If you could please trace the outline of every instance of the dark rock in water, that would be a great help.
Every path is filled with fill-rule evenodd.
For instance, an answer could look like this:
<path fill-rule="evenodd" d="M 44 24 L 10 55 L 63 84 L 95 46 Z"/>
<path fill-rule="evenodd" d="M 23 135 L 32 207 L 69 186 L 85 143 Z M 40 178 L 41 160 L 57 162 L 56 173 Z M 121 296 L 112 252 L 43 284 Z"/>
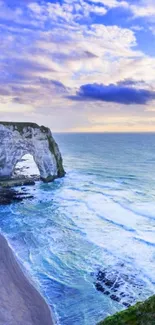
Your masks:
<path fill-rule="evenodd" d="M 111 299 L 118 302 L 122 299 L 121 298 L 113 294 L 113 295 L 110 296 Z"/>
<path fill-rule="evenodd" d="M 34 197 L 31 195 L 29 195 L 24 192 L 19 192 L 11 188 L 0 188 L 0 205 L 6 205 L 10 204 L 14 202 L 20 202 L 24 200 L 25 199 L 31 199 Z"/>
<path fill-rule="evenodd" d="M 40 180 L 40 176 L 36 175 L 37 174 L 32 174 L 31 177 L 36 180 Z"/>
<path fill-rule="evenodd" d="M 126 307 L 128 307 L 126 308 L 130 307 L 130 304 L 126 302 L 121 303 Z"/>
<path fill-rule="evenodd" d="M 0 187 L 6 188 L 9 187 L 23 186 L 24 185 L 26 186 L 31 185 L 35 185 L 35 181 L 31 178 L 25 177 L 22 177 L 18 178 L 13 178 L 0 180 Z"/>
<path fill-rule="evenodd" d="M 105 289 L 98 281 L 95 285 L 97 290 L 102 292 L 106 295 L 109 295 L 111 293 Z"/>
<path fill-rule="evenodd" d="M 128 307 L 135 303 L 137 299 L 138 296 L 142 294 L 142 289 L 145 285 L 144 280 L 141 279 L 140 274 L 136 275 L 136 270 L 130 270 L 130 272 L 128 272 L 129 270 L 125 272 L 125 268 L 124 264 L 118 264 L 115 268 L 109 267 L 106 268 L 102 270 L 99 270 L 95 275 L 96 280 L 94 284 L 95 284 L 96 289 L 106 295 L 109 295 L 112 300 L 121 303 L 123 306 Z M 135 295 L 135 290 L 137 294 L 137 296 L 135 296 Z M 134 271 L 135 275 L 132 275 Z"/>
<path fill-rule="evenodd" d="M 98 291 L 100 291 L 104 293 L 105 292 L 105 288 L 98 282 L 97 283 L 96 281 L 95 286 Z"/>

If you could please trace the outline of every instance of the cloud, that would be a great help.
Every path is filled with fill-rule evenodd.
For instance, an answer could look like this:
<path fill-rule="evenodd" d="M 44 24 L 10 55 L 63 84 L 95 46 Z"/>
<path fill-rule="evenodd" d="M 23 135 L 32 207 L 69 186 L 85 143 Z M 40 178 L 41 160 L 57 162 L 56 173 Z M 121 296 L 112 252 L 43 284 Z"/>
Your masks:
<path fill-rule="evenodd" d="M 141 84 L 146 85 L 146 83 L 142 80 L 137 80 L 129 79 L 126 79 L 122 80 L 118 82 L 117 81 L 117 85 L 125 87 L 126 86 L 136 86 L 140 84 L 141 86 Z"/>
<path fill-rule="evenodd" d="M 133 25 L 132 27 L 131 25 L 131 30 L 138 32 L 141 31 L 145 31 L 145 27 L 143 26 L 137 25 Z"/>
<path fill-rule="evenodd" d="M 94 100 L 108 102 L 112 102 L 129 105 L 134 104 L 144 105 L 151 101 L 151 100 L 155 100 L 155 91 L 151 91 L 144 89 L 138 89 L 131 87 L 128 86 L 126 87 L 118 85 L 111 84 L 107 86 L 100 84 L 95 83 L 93 84 L 88 84 L 81 86 L 77 93 L 77 96 L 72 96 L 70 97 L 74 100 Z"/>
<path fill-rule="evenodd" d="M 60 88 L 58 89 L 62 89 L 61 90 L 66 92 L 66 88 L 63 84 L 62 82 L 55 80 L 50 80 L 46 78 L 39 78 L 40 84 L 45 85 L 47 87 L 55 87 L 56 89 Z"/>
<path fill-rule="evenodd" d="M 155 37 L 155 24 L 152 25 L 154 26 L 150 26 L 149 29 Z"/>
<path fill-rule="evenodd" d="M 126 1 L 112 0 L 93 0 L 94 3 L 100 3 L 104 5 L 105 7 L 110 9 L 115 8 L 124 8 L 130 11 L 134 16 L 133 18 L 138 17 L 145 17 L 150 18 L 155 16 L 155 4 L 154 0 L 141 0 L 133 1 L 133 0 L 130 2 Z"/>
<path fill-rule="evenodd" d="M 92 2 L 96 3 L 100 3 L 107 7 L 111 8 L 120 7 L 128 7 L 128 3 L 127 1 L 111 0 L 92 0 Z"/>
<path fill-rule="evenodd" d="M 57 22 L 61 23 L 63 22 L 70 23 L 74 24 L 84 18 L 89 18 L 92 13 L 99 15 L 104 15 L 108 12 L 104 6 L 99 6 L 95 4 L 82 0 L 78 1 L 79 0 L 67 1 L 69 0 L 65 0 L 60 3 L 58 2 L 51 3 L 49 2 L 43 2 L 41 6 L 39 3 L 35 2 L 28 4 L 28 8 L 30 9 L 32 13 L 37 19 L 40 18 L 45 21 L 52 18 L 53 22 Z"/>
<path fill-rule="evenodd" d="M 43 2 L 42 5 L 32 3 L 30 10 L 28 5 L 26 15 L 29 15 L 29 19 L 30 23 L 29 27 L 23 29 L 17 26 L 10 26 L 3 24 L 3 29 L 1 29 L 1 46 L 3 59 L 0 63 L 0 69 L 5 72 L 1 77 L 1 82 L 7 84 L 7 87 L 18 84 L 22 85 L 29 84 L 34 88 L 38 87 L 38 77 L 50 80 L 56 80 L 63 83 L 67 87 L 78 87 L 89 80 L 93 82 L 104 78 L 103 82 L 109 83 L 109 78 L 111 78 L 111 74 L 116 68 L 120 61 L 124 57 L 132 57 L 141 56 L 144 54 L 134 50 L 136 43 L 135 33 L 127 28 L 121 28 L 117 26 L 106 26 L 99 24 L 73 24 L 71 18 L 71 23 L 61 21 L 59 17 L 55 13 L 55 19 L 56 23 L 53 24 L 48 12 L 48 5 Z M 48 29 L 40 30 L 40 26 L 45 17 L 48 23 Z M 34 30 L 32 27 L 36 17 L 38 20 L 38 29 Z M 34 11 L 32 13 L 32 9 L 38 12 L 37 16 Z M 40 82 L 39 90 L 42 94 Z M 75 14 L 71 11 L 72 17 Z M 36 98 L 33 104 L 36 105 Z M 118 75 L 116 70 L 115 76 Z M 50 7 L 55 4 L 50 4 Z"/>
<path fill-rule="evenodd" d="M 129 5 L 129 7 L 133 13 L 136 17 L 146 17 L 150 18 L 155 16 L 155 4 L 154 0 L 140 0 L 138 4 L 136 5 L 132 4 L 134 5 Z"/>
<path fill-rule="evenodd" d="M 33 111 L 33 107 L 30 105 L 26 105 L 19 103 L 17 102 L 19 101 L 14 102 L 12 101 L 5 103 L 5 106 L 4 104 L 1 100 L 0 103 L 0 113 L 3 112 L 20 112 L 18 113 L 23 112 L 23 113 L 26 112 Z"/>
<path fill-rule="evenodd" d="M 138 35 L 145 12 L 145 18 L 150 19 L 148 7 L 154 6 L 154 2 L 139 0 L 140 10 L 136 1 L 132 1 L 108 0 L 64 0 L 60 1 L 18 0 L 0 0 L 0 30 L 1 52 L 0 68 L 1 72 L 0 81 L 0 93 L 1 99 L 0 112 L 1 116 L 7 112 L 13 120 L 13 111 L 22 115 L 14 114 L 16 120 L 20 116 L 27 120 L 32 120 L 47 124 L 55 130 L 87 130 L 92 127 L 97 131 L 99 123 L 101 132 L 106 119 L 108 125 L 119 125 L 119 118 L 126 126 L 131 115 L 138 114 L 145 117 L 150 114 L 154 115 L 152 99 L 154 98 L 155 78 L 154 74 L 155 64 L 155 58 L 145 55 L 138 46 Z M 115 20 L 115 9 L 122 15 L 122 10 L 129 12 L 127 21 L 121 26 L 121 22 L 117 25 L 118 20 Z M 112 14 L 113 20 L 108 26 L 108 18 Z M 134 121 L 142 122 L 138 115 Z M 138 14 L 142 18 L 137 20 Z M 82 106 L 78 101 L 82 99 Z"/>

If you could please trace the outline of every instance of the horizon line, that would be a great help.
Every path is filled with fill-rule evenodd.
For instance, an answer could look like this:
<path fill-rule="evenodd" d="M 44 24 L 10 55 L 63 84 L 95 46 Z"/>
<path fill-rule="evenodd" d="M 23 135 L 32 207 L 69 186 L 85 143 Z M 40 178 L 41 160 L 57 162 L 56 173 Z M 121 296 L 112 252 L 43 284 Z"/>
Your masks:
<path fill-rule="evenodd" d="M 84 131 L 80 132 L 82 131 L 52 131 L 52 133 L 63 134 L 145 134 L 143 133 L 148 134 L 155 134 L 155 131 L 104 131 L 98 132 Z"/>

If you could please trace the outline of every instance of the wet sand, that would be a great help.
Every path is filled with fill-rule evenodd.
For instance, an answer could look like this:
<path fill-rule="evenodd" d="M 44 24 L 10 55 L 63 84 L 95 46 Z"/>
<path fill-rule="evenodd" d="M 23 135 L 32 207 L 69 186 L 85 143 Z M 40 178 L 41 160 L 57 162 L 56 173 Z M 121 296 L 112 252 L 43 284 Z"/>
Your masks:
<path fill-rule="evenodd" d="M 50 310 L 47 304 L 43 298 L 27 278 L 21 269 L 17 260 L 14 254 L 8 244 L 5 238 L 0 234 L 0 325 L 53 325 L 54 323 Z"/>

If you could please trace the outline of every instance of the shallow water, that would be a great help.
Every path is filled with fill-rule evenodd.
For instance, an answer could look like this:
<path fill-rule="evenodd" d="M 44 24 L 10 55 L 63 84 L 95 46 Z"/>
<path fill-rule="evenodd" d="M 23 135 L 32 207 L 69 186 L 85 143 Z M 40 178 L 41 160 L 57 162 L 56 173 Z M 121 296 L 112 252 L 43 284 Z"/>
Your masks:
<path fill-rule="evenodd" d="M 49 303 L 53 307 L 57 317 L 57 323 L 63 325 L 93 325 L 108 315 L 123 308 L 122 303 L 114 301 L 108 296 L 96 290 L 95 285 L 97 271 L 105 268 L 111 272 L 116 271 L 125 277 L 127 283 L 126 302 L 129 298 L 128 292 L 132 293 L 135 301 L 142 300 L 154 293 L 155 289 L 155 134 L 56 134 L 55 137 L 60 147 L 64 159 L 64 163 L 67 173 L 65 178 L 58 180 L 51 184 L 37 183 L 35 187 L 28 187 L 28 191 L 34 194 L 34 199 L 15 204 L 0 208 L 0 223 L 1 231 L 6 235 L 21 261 L 27 269 L 40 288 Z M 25 169 L 25 173 L 34 173 L 34 165 L 30 163 L 30 169 Z M 24 165 L 28 162 L 24 161 L 20 164 Z"/>

